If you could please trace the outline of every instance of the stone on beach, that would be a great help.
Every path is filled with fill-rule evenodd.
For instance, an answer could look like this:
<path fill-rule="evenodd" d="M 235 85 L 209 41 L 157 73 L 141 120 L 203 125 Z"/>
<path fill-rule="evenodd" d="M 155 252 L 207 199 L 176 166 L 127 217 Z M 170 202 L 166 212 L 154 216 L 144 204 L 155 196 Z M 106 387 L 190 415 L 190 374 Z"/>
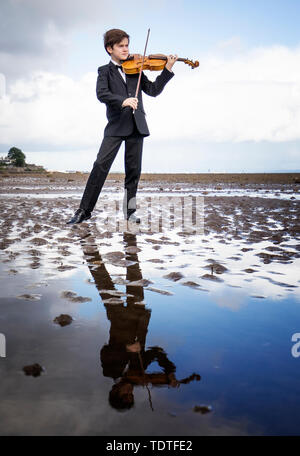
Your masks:
<path fill-rule="evenodd" d="M 188 281 L 181 284 L 187 286 L 194 288 L 197 288 L 201 286 L 199 284 L 192 281 Z"/>
<path fill-rule="evenodd" d="M 61 297 L 70 300 L 68 301 L 82 303 L 91 301 L 91 298 L 88 297 L 78 296 L 77 293 L 70 291 L 64 291 L 61 293 Z"/>
<path fill-rule="evenodd" d="M 48 241 L 47 240 L 43 238 L 37 238 L 39 237 L 31 239 L 31 243 L 34 245 L 40 246 L 48 244 Z"/>
<path fill-rule="evenodd" d="M 211 263 L 206 266 L 205 265 L 205 269 L 207 269 L 211 270 L 211 273 L 222 274 L 227 271 L 229 270 L 224 266 L 216 262 L 212 262 L 214 263 Z"/>
<path fill-rule="evenodd" d="M 212 274 L 204 274 L 204 275 L 200 277 L 205 280 L 209 280 L 217 282 L 222 282 L 224 281 L 220 278 Z"/>
<path fill-rule="evenodd" d="M 34 377 L 40 376 L 41 372 L 45 370 L 37 363 L 34 364 L 30 365 L 28 365 L 23 367 L 23 372 L 24 370 L 25 375 L 29 376 L 30 375 Z"/>
<path fill-rule="evenodd" d="M 107 260 L 112 261 L 116 261 L 124 258 L 124 253 L 119 251 L 114 251 L 116 252 L 110 252 L 103 255 Z"/>
<path fill-rule="evenodd" d="M 52 321 L 54 322 L 60 325 L 60 326 L 64 326 L 68 325 L 72 323 L 73 319 L 70 315 L 66 314 L 61 314 Z"/>
<path fill-rule="evenodd" d="M 205 405 L 201 405 L 199 406 L 195 406 L 193 409 L 193 411 L 199 413 L 204 414 L 208 413 L 212 411 L 212 406 L 208 405 L 209 406 Z"/>
<path fill-rule="evenodd" d="M 184 278 L 184 275 L 179 272 L 172 272 L 168 274 L 163 276 L 165 278 L 176 282 L 177 281 L 178 281 L 183 278 Z"/>
<path fill-rule="evenodd" d="M 36 301 L 40 300 L 41 296 L 40 294 L 25 294 L 21 295 L 18 295 L 17 297 L 18 299 L 22 299 L 30 301 Z"/>
<path fill-rule="evenodd" d="M 135 246 L 130 246 L 126 247 L 126 253 L 131 254 L 135 254 L 141 251 L 141 249 Z"/>
<path fill-rule="evenodd" d="M 75 266 L 67 265 L 61 265 L 57 267 L 57 270 L 61 272 L 67 271 L 68 270 L 75 269 Z"/>

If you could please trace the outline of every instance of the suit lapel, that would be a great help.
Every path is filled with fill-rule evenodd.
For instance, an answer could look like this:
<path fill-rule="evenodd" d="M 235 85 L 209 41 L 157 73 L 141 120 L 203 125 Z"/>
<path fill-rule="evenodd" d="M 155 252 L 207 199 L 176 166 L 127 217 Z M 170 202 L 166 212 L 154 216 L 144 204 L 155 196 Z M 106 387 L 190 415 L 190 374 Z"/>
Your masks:
<path fill-rule="evenodd" d="M 122 82 L 125 86 L 126 88 L 126 84 L 124 80 L 120 74 L 118 68 L 110 61 L 110 63 L 109 64 L 111 69 L 114 75 L 115 73 L 121 82 L 122 80 Z"/>
<path fill-rule="evenodd" d="M 138 74 L 132 75 L 128 75 L 126 74 L 127 87 L 128 93 L 132 93 L 133 94 L 132 97 L 135 94 L 138 80 Z"/>
<path fill-rule="evenodd" d="M 130 97 L 131 96 L 134 96 L 136 89 L 138 78 L 138 74 L 131 75 L 127 75 L 125 72 L 126 83 L 120 74 L 117 67 L 110 61 L 109 64 L 111 73 L 117 80 L 123 84 L 123 86 L 128 94 L 131 93 Z"/>

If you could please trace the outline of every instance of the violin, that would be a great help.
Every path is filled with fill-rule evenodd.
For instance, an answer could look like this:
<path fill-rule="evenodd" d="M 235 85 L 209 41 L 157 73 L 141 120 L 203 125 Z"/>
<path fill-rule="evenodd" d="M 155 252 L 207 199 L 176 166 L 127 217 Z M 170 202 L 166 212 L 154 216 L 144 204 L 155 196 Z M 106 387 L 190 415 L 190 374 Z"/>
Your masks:
<path fill-rule="evenodd" d="M 139 73 L 139 75 L 135 94 L 135 98 L 137 98 L 139 91 L 141 81 L 142 71 L 146 69 L 154 71 L 158 71 L 163 70 L 167 62 L 168 57 L 162 54 L 150 55 L 146 58 L 146 52 L 150 31 L 150 27 L 148 30 L 145 47 L 143 57 L 139 54 L 134 54 L 129 56 L 122 64 L 122 68 L 126 74 L 135 74 Z M 192 69 L 198 67 L 199 63 L 198 61 L 192 62 L 191 60 L 182 58 L 178 58 L 177 61 L 182 61 L 192 67 Z M 133 110 L 133 114 L 136 112 Z"/>
<path fill-rule="evenodd" d="M 139 54 L 133 54 L 128 56 L 128 57 L 122 64 L 123 71 L 127 74 L 137 74 L 141 72 L 141 70 L 159 71 L 163 70 L 167 62 L 168 58 L 165 54 L 154 54 L 147 56 L 143 56 Z M 177 61 L 183 62 L 189 65 L 193 69 L 199 67 L 199 62 L 197 61 L 193 62 L 192 60 L 185 58 L 178 58 Z"/>

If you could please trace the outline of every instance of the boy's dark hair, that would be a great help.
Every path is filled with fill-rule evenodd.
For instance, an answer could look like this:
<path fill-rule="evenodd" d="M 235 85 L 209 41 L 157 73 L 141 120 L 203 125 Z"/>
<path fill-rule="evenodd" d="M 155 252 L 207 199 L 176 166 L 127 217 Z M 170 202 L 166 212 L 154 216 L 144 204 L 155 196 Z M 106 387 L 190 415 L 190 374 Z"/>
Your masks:
<path fill-rule="evenodd" d="M 110 55 L 107 49 L 108 46 L 112 47 L 116 44 L 120 43 L 124 38 L 128 38 L 128 43 L 129 41 L 129 36 L 126 32 L 119 29 L 112 29 L 107 31 L 104 35 L 104 45 L 106 52 Z"/>
<path fill-rule="evenodd" d="M 115 409 L 119 411 L 124 411 L 129 409 L 133 407 L 134 403 L 134 399 L 133 394 L 129 397 L 125 397 L 120 396 L 120 388 L 122 384 L 122 380 L 121 383 L 115 384 L 112 388 L 109 394 L 109 402 L 111 406 Z"/>

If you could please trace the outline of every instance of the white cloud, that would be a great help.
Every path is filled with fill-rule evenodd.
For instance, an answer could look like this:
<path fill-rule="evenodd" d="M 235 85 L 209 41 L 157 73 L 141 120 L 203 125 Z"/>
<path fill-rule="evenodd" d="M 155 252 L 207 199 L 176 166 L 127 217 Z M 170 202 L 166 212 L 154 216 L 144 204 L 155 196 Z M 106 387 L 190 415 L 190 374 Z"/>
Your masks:
<path fill-rule="evenodd" d="M 292 50 L 285 47 L 273 47 L 253 50 L 242 56 L 225 60 L 214 56 L 208 56 L 201 63 L 199 68 L 190 73 L 187 68 L 179 68 L 180 63 L 176 64 L 176 77 L 170 83 L 159 102 L 152 103 L 149 118 L 156 134 L 162 137 L 168 132 L 173 138 L 188 137 L 206 141 L 221 142 L 228 141 L 232 142 L 249 141 L 289 141 L 299 139 L 300 135 L 300 48 Z M 164 122 L 162 118 L 163 111 Z"/>
<path fill-rule="evenodd" d="M 170 138 L 179 142 L 187 140 L 197 142 L 219 143 L 224 142 L 235 143 L 248 141 L 253 142 L 269 141 L 274 142 L 294 141 L 300 139 L 300 48 L 292 49 L 281 46 L 255 49 L 242 55 L 226 59 L 216 55 L 210 55 L 203 59 L 199 68 L 192 70 L 178 62 L 174 68 L 175 76 L 169 83 L 162 95 L 155 99 L 144 96 L 148 122 L 153 140 L 162 141 Z M 105 106 L 99 103 L 95 95 L 96 73 L 88 73 L 78 81 L 64 75 L 45 72 L 36 72 L 30 77 L 19 79 L 11 86 L 8 94 L 0 99 L 0 135 L 2 144 L 25 146 L 28 150 L 90 150 L 98 148 L 106 122 Z M 146 73 L 150 79 L 155 79 L 157 73 Z"/>
<path fill-rule="evenodd" d="M 9 94 L 0 100 L 0 127 L 2 143 L 10 144 L 14 143 L 23 144 L 47 144 L 51 147 L 65 147 L 69 149 L 73 147 L 76 149 L 93 145 L 97 140 L 99 133 L 105 125 L 105 112 L 99 108 L 95 93 L 95 74 L 86 74 L 79 81 L 75 81 L 69 77 L 44 72 L 34 73 L 32 78 L 24 80 L 20 79 L 12 86 Z"/>
<path fill-rule="evenodd" d="M 6 77 L 9 84 L 15 82 L 19 77 L 23 77 L 31 74 L 35 71 L 65 71 L 68 61 L 72 52 L 76 53 L 76 62 L 79 66 L 82 56 L 78 50 L 79 45 L 75 38 L 80 36 L 80 44 L 86 41 L 88 35 L 92 32 L 92 41 L 87 45 L 93 49 L 96 40 L 102 41 L 102 35 L 109 27 L 110 23 L 112 28 L 119 22 L 124 23 L 126 15 L 130 15 L 129 8 L 124 10 L 124 3 L 119 0 L 75 0 L 0 0 L 0 70 Z M 130 5 L 132 11 L 148 11 L 149 7 L 148 2 L 137 0 L 131 0 Z M 162 1 L 155 0 L 155 7 L 161 6 Z M 129 21 L 132 23 L 132 14 Z"/>

